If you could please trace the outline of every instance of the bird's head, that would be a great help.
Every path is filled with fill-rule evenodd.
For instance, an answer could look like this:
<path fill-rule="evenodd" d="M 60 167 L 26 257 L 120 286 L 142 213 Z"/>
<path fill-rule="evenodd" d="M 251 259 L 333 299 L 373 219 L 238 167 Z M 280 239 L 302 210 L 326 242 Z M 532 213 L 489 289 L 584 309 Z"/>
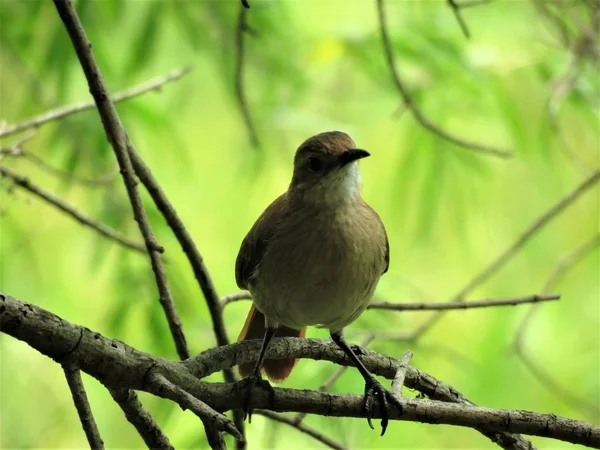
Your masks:
<path fill-rule="evenodd" d="M 355 143 L 347 134 L 339 131 L 331 131 L 318 134 L 306 140 L 297 150 L 294 161 L 294 172 L 289 192 L 302 195 L 304 199 L 325 204 L 337 204 L 352 201 L 359 197 L 362 184 L 357 161 L 370 155 L 366 150 L 355 148 Z"/>

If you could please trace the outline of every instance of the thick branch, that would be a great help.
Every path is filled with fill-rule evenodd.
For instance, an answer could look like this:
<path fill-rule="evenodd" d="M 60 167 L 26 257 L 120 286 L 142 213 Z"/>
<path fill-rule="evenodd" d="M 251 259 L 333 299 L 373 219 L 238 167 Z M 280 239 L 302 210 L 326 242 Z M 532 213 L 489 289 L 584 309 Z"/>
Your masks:
<path fill-rule="evenodd" d="M 380 302 L 374 302 L 370 303 L 367 309 L 379 309 L 399 311 L 413 311 L 436 310 L 451 310 L 468 309 L 488 307 L 505 306 L 512 306 L 529 303 L 537 303 L 560 299 L 560 294 L 546 294 L 542 295 L 535 295 L 523 297 L 500 299 L 489 299 L 474 301 L 467 301 L 450 303 L 446 302 L 434 303 L 402 303 Z"/>
<path fill-rule="evenodd" d="M 72 369 L 68 367 L 63 367 L 64 373 L 70 389 L 76 409 L 78 413 L 82 427 L 85 433 L 91 449 L 104 449 L 104 443 L 101 437 L 94 418 L 81 377 L 79 369 Z"/>
<path fill-rule="evenodd" d="M 94 101 L 90 101 L 76 105 L 58 108 L 47 112 L 18 124 L 8 126 L 0 130 L 0 138 L 14 134 L 32 128 L 37 128 L 44 125 L 64 118 L 73 114 L 89 110 L 94 109 L 96 105 Z M 150 91 L 158 90 L 164 85 L 170 82 L 178 80 L 190 71 L 191 67 L 185 67 L 180 69 L 174 70 L 163 76 L 147 82 L 136 87 L 118 92 L 111 96 L 113 103 L 117 103 L 123 101 L 133 98 Z"/>
<path fill-rule="evenodd" d="M 420 109 L 413 99 L 411 94 L 401 78 L 396 68 L 393 47 L 388 31 L 386 16 L 384 8 L 384 0 L 377 0 L 377 7 L 381 37 L 385 55 L 392 77 L 393 82 L 403 100 L 406 107 L 410 110 L 417 121 L 422 127 L 436 135 L 446 140 L 464 148 L 481 154 L 494 156 L 503 158 L 507 158 L 513 156 L 510 151 L 491 146 L 468 141 L 453 135 L 443 130 L 433 123 Z"/>
<path fill-rule="evenodd" d="M 74 207 L 68 204 L 53 194 L 35 185 L 27 178 L 20 175 L 5 167 L 0 166 L 0 175 L 10 179 L 17 185 L 30 192 L 63 212 L 80 223 L 93 229 L 105 237 L 126 247 L 139 252 L 146 253 L 145 247 L 141 244 L 120 235 L 116 231 L 105 225 L 92 219 L 80 212 Z"/>
<path fill-rule="evenodd" d="M 11 297 L 0 295 L 0 330 L 25 342 L 42 353 L 61 363 L 71 362 L 106 385 L 116 388 L 144 390 L 160 397 L 166 396 L 147 382 L 150 373 L 157 372 L 166 377 L 169 381 L 190 393 L 217 411 L 224 411 L 241 407 L 243 398 L 236 394 L 230 383 L 208 383 L 197 380 L 210 374 L 238 364 L 255 360 L 260 346 L 260 341 L 247 341 L 209 350 L 192 359 L 178 363 L 149 355 L 118 341 L 111 340 L 85 328 L 70 323 L 39 307 L 19 301 Z M 267 409 L 275 411 L 292 411 L 332 415 L 347 415 L 353 417 L 362 417 L 361 398 L 357 396 L 320 393 L 315 391 L 276 389 L 273 403 L 261 389 L 256 389 L 253 403 L 257 409 Z M 345 365 L 350 364 L 341 350 L 329 340 L 287 338 L 273 340 L 266 357 L 276 359 L 294 357 L 326 360 Z M 456 390 L 431 376 L 409 366 L 406 373 L 405 386 L 418 390 L 431 398 L 460 404 L 467 409 L 473 405 Z M 520 426 L 509 422 L 503 430 L 487 429 L 487 423 L 482 416 L 479 431 L 505 448 L 520 449 L 532 449 L 531 443 L 513 432 L 520 433 Z M 392 379 L 401 363 L 396 359 L 363 349 L 361 353 L 363 362 L 372 373 Z M 440 423 L 448 423 L 441 412 L 430 416 Z M 573 423 L 570 429 L 572 433 L 589 424 Z M 600 439 L 600 430 L 592 429 L 590 436 Z M 403 419 L 412 420 L 417 415 L 406 415 Z M 398 418 L 397 412 L 390 411 L 391 417 Z M 573 436 L 565 439 L 572 441 L 580 438 Z M 325 404 L 331 404 L 330 408 L 322 409 Z M 316 401 L 313 408 L 309 399 Z M 542 422 L 545 416 L 539 416 Z"/>
<path fill-rule="evenodd" d="M 163 432 L 152 416 L 142 404 L 134 391 L 127 389 L 119 389 L 109 388 L 109 391 L 114 399 L 123 411 L 127 419 L 136 429 L 146 444 L 150 449 L 175 450 L 168 438 Z"/>
<path fill-rule="evenodd" d="M 150 374 L 148 378 L 148 385 L 154 391 L 160 392 L 164 398 L 168 398 L 182 406 L 182 408 L 191 410 L 204 424 L 208 428 L 213 428 L 220 432 L 227 432 L 239 440 L 243 439 L 241 435 L 234 425 L 232 421 L 222 414 L 215 411 L 207 405 L 167 379 L 161 374 L 155 371 Z"/>
<path fill-rule="evenodd" d="M 155 240 L 137 188 L 134 172 L 127 148 L 128 144 L 128 137 L 122 125 L 115 107 L 110 98 L 100 70 L 91 49 L 91 45 L 87 37 L 77 14 L 70 0 L 54 0 L 55 6 L 61 18 L 70 37 L 88 82 L 89 87 L 97 107 L 108 139 L 115 153 L 132 208 L 134 217 L 138 224 L 146 245 L 159 293 L 160 301 L 168 321 L 171 332 L 180 358 L 184 359 L 190 356 L 180 320 L 170 292 L 166 275 L 160 255 L 164 250 Z"/>

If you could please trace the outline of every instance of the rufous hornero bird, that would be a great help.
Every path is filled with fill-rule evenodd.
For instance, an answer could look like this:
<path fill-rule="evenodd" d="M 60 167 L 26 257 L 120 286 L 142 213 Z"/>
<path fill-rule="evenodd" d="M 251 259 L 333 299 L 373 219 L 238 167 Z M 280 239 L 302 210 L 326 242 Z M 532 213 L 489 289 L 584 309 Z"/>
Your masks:
<path fill-rule="evenodd" d="M 244 409 L 246 414 L 252 414 L 251 400 L 254 387 L 259 385 L 273 392 L 271 385 L 261 377 L 261 367 L 271 381 L 281 381 L 287 378 L 295 365 L 296 359 L 264 359 L 272 337 L 304 337 L 307 325 L 327 328 L 333 340 L 358 369 L 365 381 L 364 412 L 371 428 L 375 399 L 379 400 L 382 416 L 382 436 L 388 423 L 387 412 L 388 401 L 402 410 L 400 401 L 382 386 L 366 368 L 343 337 L 343 329 L 358 318 L 368 305 L 380 278 L 389 268 L 389 244 L 384 226 L 379 216 L 361 197 L 361 179 L 358 161 L 371 155 L 366 151 L 358 148 L 348 135 L 339 131 L 330 131 L 313 136 L 300 145 L 295 155 L 293 177 L 287 191 L 270 204 L 255 223 L 243 241 L 236 262 L 236 280 L 239 287 L 251 291 L 253 303 L 238 341 L 253 339 L 264 339 L 257 362 L 240 365 L 239 369 L 246 387 Z"/>

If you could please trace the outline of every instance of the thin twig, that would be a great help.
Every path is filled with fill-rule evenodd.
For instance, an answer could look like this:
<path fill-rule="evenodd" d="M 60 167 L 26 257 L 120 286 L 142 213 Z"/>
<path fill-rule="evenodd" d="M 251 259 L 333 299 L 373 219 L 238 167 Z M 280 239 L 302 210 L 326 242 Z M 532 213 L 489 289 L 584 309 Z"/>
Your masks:
<path fill-rule="evenodd" d="M 261 415 L 275 421 L 286 424 L 304 433 L 332 449 L 339 450 L 346 450 L 347 448 L 327 436 L 304 424 L 295 422 L 297 421 L 280 413 L 278 413 L 266 410 L 255 410 L 253 414 Z"/>
<path fill-rule="evenodd" d="M 528 324 L 531 322 L 534 313 L 538 311 L 537 305 L 533 305 L 522 319 L 513 342 L 513 347 L 517 355 L 522 361 L 533 376 L 546 388 L 554 395 L 568 405 L 578 409 L 585 415 L 591 418 L 597 419 L 600 414 L 600 408 L 584 399 L 574 395 L 554 381 L 550 374 L 535 363 L 531 355 L 526 351 L 524 335 Z M 555 268 L 545 282 L 541 292 L 546 292 L 560 279 L 583 259 L 600 244 L 600 233 L 582 244 L 562 259 Z"/>
<path fill-rule="evenodd" d="M 400 360 L 399 365 L 393 380 L 392 381 L 392 393 L 398 397 L 402 397 L 402 390 L 404 383 L 408 366 L 413 355 L 411 351 L 406 350 Z"/>
<path fill-rule="evenodd" d="M 468 40 L 471 36 L 467 25 L 461 13 L 461 6 L 454 0 L 447 0 L 448 5 L 452 10 L 459 25 L 463 33 Z"/>
<path fill-rule="evenodd" d="M 413 303 L 371 302 L 366 309 L 379 309 L 399 311 L 417 311 L 440 310 L 457 310 L 487 307 L 506 306 L 512 306 L 529 303 L 536 303 L 561 299 L 559 294 L 546 294 L 542 295 L 533 295 L 520 297 L 499 299 L 489 299 L 473 301 L 452 303 L 445 302 L 427 303 L 429 302 Z M 242 291 L 222 296 L 220 301 L 222 308 L 232 303 L 244 300 L 252 300 L 251 294 L 246 291 Z"/>
<path fill-rule="evenodd" d="M 560 299 L 560 294 L 545 294 L 543 295 L 535 295 L 522 297 L 501 299 L 490 299 L 474 301 L 466 301 L 451 303 L 446 302 L 434 303 L 401 303 L 377 302 L 369 304 L 368 309 L 379 309 L 399 311 L 414 311 L 437 310 L 453 310 L 503 306 L 513 306 L 521 304 L 536 303 Z"/>
<path fill-rule="evenodd" d="M 56 168 L 49 164 L 39 157 L 23 148 L 23 144 L 34 136 L 36 132 L 31 132 L 19 140 L 8 148 L 0 148 L 0 161 L 4 156 L 24 158 L 29 161 L 42 170 L 50 174 L 58 177 L 68 182 L 72 182 L 80 184 L 84 186 L 95 187 L 111 183 L 115 178 L 118 172 L 110 173 L 98 178 L 92 179 L 81 177 L 64 170 Z"/>
<path fill-rule="evenodd" d="M 478 287 L 504 265 L 537 233 L 596 184 L 600 179 L 600 170 L 598 170 L 586 179 L 573 190 L 541 215 L 537 217 L 517 239 L 516 241 L 465 285 L 449 302 L 453 303 L 461 302 L 472 291 Z M 443 311 L 439 311 L 433 314 L 416 329 L 411 335 L 411 340 L 417 339 L 435 323 L 439 320 L 444 313 Z"/>
<path fill-rule="evenodd" d="M 220 346 L 229 344 L 227 333 L 223 320 L 222 309 L 217 292 L 209 272 L 200 253 L 191 236 L 171 203 L 148 167 L 136 150 L 128 144 L 128 151 L 136 174 L 147 190 L 157 207 L 161 212 L 178 241 L 190 264 L 195 277 L 205 298 L 209 311 L 217 344 Z M 245 437 L 244 416 L 243 410 L 235 410 L 233 413 L 236 426 L 240 433 Z M 223 371 L 225 381 L 232 383 L 238 380 L 233 369 L 229 368 Z M 235 442 L 239 450 L 245 447 L 244 440 Z"/>
<path fill-rule="evenodd" d="M 68 367 L 63 367 L 66 379 L 68 383 L 79 418 L 91 449 L 104 449 L 104 443 L 101 437 L 94 418 L 82 380 L 80 371 L 77 369 L 73 370 Z"/>
<path fill-rule="evenodd" d="M 470 7 L 478 6 L 491 3 L 494 0 L 464 0 L 459 3 L 459 7 L 462 9 Z"/>
<path fill-rule="evenodd" d="M 155 390 L 162 393 L 165 398 L 168 398 L 180 405 L 184 410 L 189 409 L 204 423 L 206 427 L 213 428 L 221 432 L 225 432 L 231 435 L 237 439 L 242 439 L 242 436 L 236 428 L 232 421 L 222 414 L 216 411 L 203 402 L 170 381 L 161 374 L 154 372 L 149 375 L 148 381 L 149 385 Z"/>
<path fill-rule="evenodd" d="M 0 166 L 0 176 L 3 176 L 13 181 L 15 185 L 19 186 L 35 195 L 50 204 L 54 206 L 83 225 L 90 227 L 105 237 L 110 239 L 126 247 L 141 253 L 147 253 L 143 244 L 131 240 L 118 234 L 116 231 L 105 225 L 92 219 L 80 212 L 74 207 L 68 204 L 53 194 L 31 183 L 29 179 L 20 175 L 5 167 Z"/>
<path fill-rule="evenodd" d="M 228 304 L 236 302 L 243 300 L 252 300 L 252 297 L 249 291 L 242 291 L 240 292 L 232 293 L 221 297 L 219 300 L 222 309 L 224 309 Z"/>
<path fill-rule="evenodd" d="M 134 217 L 139 227 L 145 243 L 150 259 L 160 297 L 160 303 L 165 313 L 178 354 L 181 359 L 187 359 L 190 355 L 177 311 L 170 292 L 166 275 L 160 255 L 164 250 L 155 240 L 139 193 L 136 184 L 135 176 L 128 150 L 128 137 L 122 125 L 115 107 L 109 96 L 103 77 L 96 61 L 89 41 L 73 6 L 71 0 L 54 0 L 55 6 L 70 37 L 88 82 L 91 93 L 94 99 L 108 139 L 115 153 L 132 208 Z"/>
<path fill-rule="evenodd" d="M 381 36 L 385 55 L 393 81 L 406 106 L 413 114 L 419 124 L 429 131 L 446 140 L 469 150 L 479 153 L 504 158 L 512 157 L 512 152 L 492 146 L 471 142 L 453 135 L 441 129 L 427 118 L 414 101 L 411 94 L 400 77 L 395 65 L 395 59 L 393 51 L 393 47 L 389 36 L 384 8 L 384 0 L 377 0 L 377 6 Z"/>
<path fill-rule="evenodd" d="M 243 78 L 244 78 L 244 69 L 245 43 L 244 36 L 248 28 L 247 21 L 247 17 L 249 5 L 243 2 L 239 13 L 238 24 L 236 30 L 236 57 L 235 84 L 236 94 L 239 106 L 247 129 L 252 147 L 258 147 L 260 144 L 248 105 Z"/>
<path fill-rule="evenodd" d="M 47 112 L 17 124 L 11 125 L 0 129 L 0 138 L 4 137 L 32 128 L 37 128 L 43 125 L 62 119 L 73 114 L 92 109 L 96 106 L 94 100 L 76 105 L 58 108 Z M 136 87 L 118 92 L 111 96 L 111 100 L 115 103 L 121 102 L 138 96 L 150 91 L 159 90 L 164 85 L 170 82 L 176 81 L 191 71 L 191 67 L 185 67 L 174 70 L 161 77 L 148 81 Z"/>
<path fill-rule="evenodd" d="M 135 392 L 129 389 L 120 389 L 108 388 L 113 398 L 122 409 L 127 419 L 135 428 L 144 441 L 148 448 L 154 449 L 175 450 L 169 440 L 147 409 L 143 406 Z"/>

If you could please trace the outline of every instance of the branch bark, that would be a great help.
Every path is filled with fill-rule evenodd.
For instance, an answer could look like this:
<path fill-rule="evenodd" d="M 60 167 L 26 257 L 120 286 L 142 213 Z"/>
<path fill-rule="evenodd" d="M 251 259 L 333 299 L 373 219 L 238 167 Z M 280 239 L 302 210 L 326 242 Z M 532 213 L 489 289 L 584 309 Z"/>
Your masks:
<path fill-rule="evenodd" d="M 80 419 L 81 424 L 91 449 L 96 450 L 104 450 L 104 444 L 95 421 L 80 374 L 79 370 L 64 366 L 63 370 L 73 398 L 74 403 Z"/>
<path fill-rule="evenodd" d="M 159 373 L 172 383 L 219 412 L 241 407 L 243 400 L 231 383 L 210 383 L 198 380 L 224 368 L 256 359 L 261 344 L 258 340 L 238 343 L 209 350 L 187 361 L 173 362 L 141 352 L 121 342 L 109 339 L 99 334 L 69 322 L 43 309 L 0 294 L 0 330 L 25 342 L 42 353 L 63 364 L 74 364 L 110 387 L 143 390 L 164 398 L 165 394 L 148 381 L 152 374 Z M 499 410 L 477 407 L 452 387 L 419 370 L 408 366 L 406 371 L 405 386 L 418 390 L 434 400 L 403 399 L 404 414 L 392 409 L 387 413 L 394 419 L 474 427 L 504 448 L 532 449 L 531 443 L 514 432 L 548 437 L 595 447 L 600 447 L 600 427 L 584 422 L 556 416 L 523 411 Z M 332 416 L 363 417 L 362 395 L 321 393 L 316 391 L 277 388 L 272 399 L 260 388 L 254 392 L 253 401 L 256 408 L 280 412 L 293 411 Z M 326 360 L 345 365 L 350 364 L 343 353 L 330 340 L 284 338 L 275 340 L 267 353 L 267 358 L 308 358 Z M 401 364 L 399 360 L 364 349 L 362 359 L 371 372 L 392 380 Z"/>
<path fill-rule="evenodd" d="M 18 186 L 26 190 L 40 198 L 47 203 L 55 207 L 80 223 L 91 228 L 103 236 L 125 247 L 142 253 L 146 253 L 145 246 L 140 243 L 131 240 L 121 235 L 114 230 L 107 226 L 90 218 L 79 211 L 74 207 L 53 194 L 35 185 L 26 177 L 20 175 L 6 167 L 0 166 L 0 175 L 11 180 Z"/>
<path fill-rule="evenodd" d="M 63 119 L 73 114 L 93 109 L 96 107 L 96 103 L 93 101 L 83 103 L 76 105 L 63 107 L 52 110 L 22 122 L 18 124 L 10 125 L 0 130 L 0 138 L 15 134 L 33 128 L 38 128 L 49 123 Z M 121 102 L 138 96 L 150 91 L 158 90 L 165 84 L 178 80 L 191 71 L 191 67 L 183 67 L 172 71 L 161 77 L 151 80 L 136 87 L 118 92 L 112 95 L 111 99 L 113 103 Z"/>
<path fill-rule="evenodd" d="M 450 303 L 449 302 L 431 303 L 402 303 L 380 302 L 374 302 L 370 303 L 367 309 L 378 309 L 398 311 L 413 311 L 436 310 L 451 310 L 470 309 L 487 307 L 506 306 L 515 306 L 520 304 L 535 303 L 556 300 L 560 299 L 560 294 L 544 294 L 542 295 L 535 295 L 523 297 L 500 299 L 489 299 L 474 301 L 466 301 Z"/>
<path fill-rule="evenodd" d="M 122 409 L 127 419 L 136 429 L 146 444 L 150 449 L 175 450 L 168 438 L 163 432 L 152 416 L 142 404 L 134 391 L 127 389 L 120 389 L 108 388 L 111 395 L 115 401 Z"/>
<path fill-rule="evenodd" d="M 164 250 L 156 241 L 153 235 L 150 224 L 137 189 L 134 171 L 128 152 L 128 137 L 122 125 L 115 107 L 109 96 L 102 74 L 91 49 L 91 45 L 73 6 L 71 0 L 54 0 L 55 6 L 70 37 L 85 75 L 104 127 L 106 135 L 115 153 L 132 208 L 134 217 L 142 234 L 151 263 L 159 293 L 159 300 L 165 314 L 180 358 L 184 359 L 190 356 L 178 313 L 172 298 L 163 264 L 160 255 Z"/>
<path fill-rule="evenodd" d="M 418 123 L 424 128 L 434 134 L 456 145 L 480 154 L 504 158 L 508 158 L 513 156 L 512 152 L 507 150 L 488 145 L 484 145 L 463 139 L 451 134 L 435 125 L 421 110 L 415 102 L 409 90 L 405 85 L 396 69 L 395 58 L 393 51 L 393 46 L 389 35 L 386 16 L 384 6 L 384 0 L 377 0 L 377 8 L 380 31 L 384 53 L 389 67 L 393 82 L 407 109 L 411 112 Z"/>

